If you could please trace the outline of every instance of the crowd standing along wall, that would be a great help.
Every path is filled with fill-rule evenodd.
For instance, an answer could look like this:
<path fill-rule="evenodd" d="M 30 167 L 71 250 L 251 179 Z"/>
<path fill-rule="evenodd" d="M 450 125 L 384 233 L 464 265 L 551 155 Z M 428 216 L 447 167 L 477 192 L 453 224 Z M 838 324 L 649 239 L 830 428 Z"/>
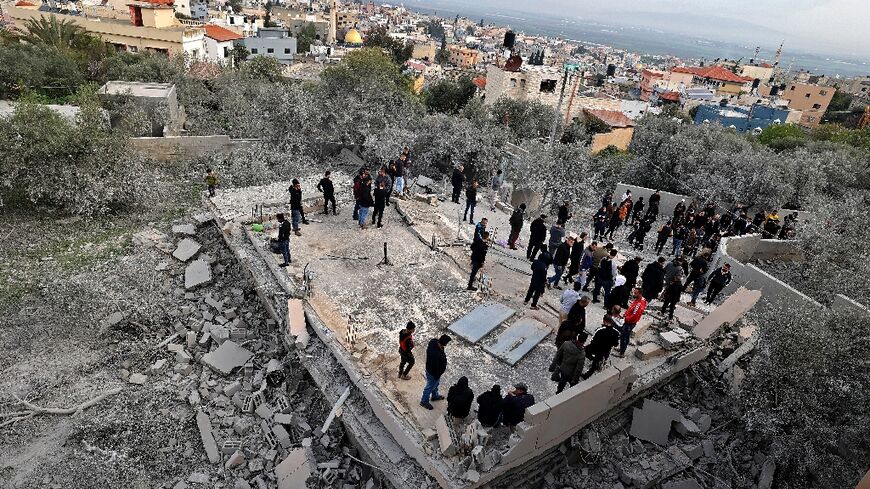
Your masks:
<path fill-rule="evenodd" d="M 674 207 L 684 198 L 687 207 L 695 199 L 687 195 L 683 195 L 662 191 L 660 191 L 661 198 L 659 206 L 659 216 L 672 216 Z M 632 193 L 632 198 L 634 202 L 638 201 L 640 197 L 643 197 L 645 205 L 649 202 L 649 198 L 656 190 L 623 183 L 618 183 L 613 195 L 613 200 L 619 204 L 621 196 L 629 189 Z"/>

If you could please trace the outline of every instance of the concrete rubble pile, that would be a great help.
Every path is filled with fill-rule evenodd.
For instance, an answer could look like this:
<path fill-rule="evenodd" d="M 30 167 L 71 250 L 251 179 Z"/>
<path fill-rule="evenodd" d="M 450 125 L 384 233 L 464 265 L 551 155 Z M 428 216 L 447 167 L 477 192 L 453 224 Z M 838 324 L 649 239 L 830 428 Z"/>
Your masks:
<path fill-rule="evenodd" d="M 168 312 L 173 321 L 170 332 L 157 344 L 157 359 L 143 371 L 122 370 L 121 375 L 130 383 L 161 390 L 175 389 L 177 402 L 189 405 L 202 445 L 194 448 L 209 465 L 167 486 L 176 489 L 192 487 L 275 488 L 283 489 L 304 488 L 309 479 L 325 487 L 374 487 L 370 468 L 352 461 L 359 453 L 346 441 L 341 423 L 331 423 L 337 413 L 325 401 L 321 394 L 278 333 L 275 321 L 267 316 L 249 284 L 241 283 L 225 271 L 238 266 L 218 235 L 219 231 L 207 217 L 200 216 L 195 224 L 186 223 L 173 226 L 176 243 L 166 234 L 150 229 L 136 234 L 134 243 L 141 246 L 154 246 L 168 256 L 157 268 L 174 287 L 177 309 Z M 199 263 L 207 267 L 209 279 L 190 286 L 190 267 Z M 124 315 L 116 312 L 104 320 L 103 329 L 108 331 L 123 321 Z M 329 425 L 322 431 L 323 421 L 331 410 Z"/>

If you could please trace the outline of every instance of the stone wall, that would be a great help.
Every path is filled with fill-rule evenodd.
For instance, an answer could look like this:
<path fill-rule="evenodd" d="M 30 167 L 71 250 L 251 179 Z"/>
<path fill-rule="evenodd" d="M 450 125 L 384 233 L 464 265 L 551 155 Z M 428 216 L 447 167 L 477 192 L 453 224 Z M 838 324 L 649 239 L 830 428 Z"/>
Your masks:
<path fill-rule="evenodd" d="M 672 216 L 674 207 L 684 198 L 687 206 L 694 200 L 691 196 L 660 191 L 661 199 L 659 209 L 659 216 Z M 618 201 L 626 190 L 631 190 L 633 201 L 637 202 L 640 197 L 644 197 L 644 204 L 647 204 L 651 195 L 655 192 L 655 189 L 651 189 L 623 183 L 618 183 L 614 192 L 614 200 Z"/>
<path fill-rule="evenodd" d="M 595 154 L 605 149 L 609 146 L 613 146 L 622 151 L 626 151 L 628 148 L 632 139 L 634 131 L 633 127 L 615 128 L 606 133 L 595 134 L 592 139 L 591 152 Z"/>
<path fill-rule="evenodd" d="M 130 142 L 133 147 L 160 161 L 168 161 L 179 158 L 196 158 L 205 156 L 215 153 L 228 153 L 234 150 L 258 144 L 258 140 L 246 139 L 233 139 L 225 135 L 214 135 L 210 136 L 151 137 L 130 138 Z"/>

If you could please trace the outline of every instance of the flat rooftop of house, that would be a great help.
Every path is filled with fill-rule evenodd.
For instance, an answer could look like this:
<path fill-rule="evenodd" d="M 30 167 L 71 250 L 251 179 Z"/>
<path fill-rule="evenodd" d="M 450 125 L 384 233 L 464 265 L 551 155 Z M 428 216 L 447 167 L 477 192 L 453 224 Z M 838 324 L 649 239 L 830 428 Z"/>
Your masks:
<path fill-rule="evenodd" d="M 124 95 L 128 94 L 138 97 L 163 98 L 169 97 L 175 85 L 164 83 L 151 83 L 123 81 L 108 81 L 97 93 L 111 95 Z"/>
<path fill-rule="evenodd" d="M 325 215 L 315 186 L 320 176 L 302 178 L 303 197 L 310 205 L 305 213 L 311 224 L 301 226 L 302 237 L 291 236 L 292 266 L 283 269 L 271 268 L 298 278 L 306 271 L 314 271 L 313 294 L 307 301 L 344 350 L 345 357 L 390 403 L 391 412 L 402 422 L 413 443 L 430 444 L 421 434 L 433 430 L 446 410 L 446 402 L 436 402 L 433 412 L 418 406 L 423 388 L 426 343 L 446 332 L 455 339 L 447 346 L 448 368 L 440 384 L 443 396 L 460 376 L 466 376 L 476 396 L 498 383 L 504 391 L 517 382 L 524 382 L 539 403 L 532 425 L 541 427 L 540 413 L 601 386 L 601 382 L 634 382 L 627 394 L 605 385 L 604 405 L 575 415 L 593 419 L 621 401 L 672 375 L 676 364 L 680 369 L 701 359 L 694 353 L 704 349 L 702 340 L 691 334 L 692 329 L 710 310 L 677 306 L 678 323 L 662 324 L 654 320 L 658 312 L 650 310 L 638 326 L 625 358 L 612 357 L 604 370 L 557 396 L 548 368 L 555 353 L 554 333 L 558 325 L 560 290 L 548 290 L 540 301 L 541 310 L 531 310 L 522 303 L 530 280 L 530 262 L 526 259 L 524 246 L 528 235 L 528 222 L 521 233 L 520 250 L 510 250 L 505 243 L 509 228 L 507 211 L 491 209 L 486 199 L 478 204 L 475 221 L 487 216 L 494 239 L 483 272 L 493 286 L 478 292 L 468 292 L 469 245 L 475 227 L 459 221 L 464 206 L 441 200 L 433 195 L 395 201 L 384 213 L 384 227 L 361 230 L 351 216 L 350 176 L 333 173 L 340 215 Z M 288 181 L 265 186 L 226 190 L 212 199 L 219 220 L 246 224 L 279 211 L 289 214 Z M 525 453 L 510 455 L 510 448 L 519 445 L 530 457 L 574 426 L 573 414 L 557 422 L 526 445 L 510 440 L 507 430 L 492 432 L 492 441 L 500 451 L 507 446 L 502 469 L 528 460 Z M 410 319 L 416 323 L 416 363 L 409 380 L 398 380 L 398 332 Z M 443 475 L 440 482 L 454 477 L 456 460 L 439 451 L 437 445 L 427 452 L 431 465 Z M 587 307 L 587 331 L 591 334 L 600 325 L 604 312 L 599 303 Z M 475 417 L 474 413 L 466 420 L 452 422 L 459 435 Z M 579 225 L 590 220 L 577 216 L 568 231 L 580 232 Z M 619 262 L 639 254 L 633 251 L 619 254 Z M 482 477 L 480 483 L 490 480 L 500 471 L 497 463 L 490 478 Z M 267 224 L 265 234 L 273 236 L 278 232 Z M 654 256 L 641 253 L 646 265 Z M 449 485 L 459 487 L 467 483 L 453 480 Z M 643 345 L 643 355 L 635 355 L 639 345 Z M 386 245 L 388 263 L 383 263 Z"/>

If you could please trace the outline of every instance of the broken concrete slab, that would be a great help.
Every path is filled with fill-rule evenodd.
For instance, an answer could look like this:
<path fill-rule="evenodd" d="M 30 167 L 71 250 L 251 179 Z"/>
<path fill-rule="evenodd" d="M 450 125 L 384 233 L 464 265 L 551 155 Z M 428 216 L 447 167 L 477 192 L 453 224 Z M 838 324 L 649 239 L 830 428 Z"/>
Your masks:
<path fill-rule="evenodd" d="M 658 344 L 653 342 L 649 342 L 639 346 L 635 352 L 636 357 L 642 360 L 647 360 L 655 357 L 664 355 L 666 353 L 663 347 Z"/>
<path fill-rule="evenodd" d="M 211 463 L 216 463 L 220 461 L 220 457 L 215 439 L 212 430 L 210 419 L 208 415 L 200 409 L 197 408 L 196 421 L 207 456 Z"/>
<path fill-rule="evenodd" d="M 681 335 L 676 332 L 672 331 L 666 331 L 659 334 L 663 347 L 670 350 L 676 348 L 685 341 Z"/>
<path fill-rule="evenodd" d="M 192 258 L 201 249 L 201 245 L 197 242 L 189 238 L 185 238 L 179 242 L 175 250 L 172 254 L 173 257 L 183 262 L 186 262 Z"/>
<path fill-rule="evenodd" d="M 287 321 L 289 333 L 293 341 L 291 342 L 299 349 L 305 349 L 310 339 L 306 324 L 302 299 L 289 299 L 287 302 L 287 311 L 288 309 Z"/>
<path fill-rule="evenodd" d="M 762 466 L 757 485 L 758 489 L 770 489 L 773 484 L 776 465 L 772 457 L 768 457 Z"/>
<path fill-rule="evenodd" d="M 457 448 L 456 437 L 448 423 L 446 417 L 442 413 L 436 420 L 435 427 L 438 434 L 439 445 L 442 454 L 447 457 L 450 457 L 456 454 Z"/>
<path fill-rule="evenodd" d="M 532 318 L 521 318 L 498 336 L 494 342 L 483 346 L 486 351 L 511 365 L 515 365 L 539 343 L 553 331 L 550 327 Z"/>
<path fill-rule="evenodd" d="M 676 481 L 671 481 L 666 483 L 662 485 L 662 489 L 703 489 L 701 485 L 694 479 L 687 479 Z"/>
<path fill-rule="evenodd" d="M 180 234 L 190 236 L 194 236 L 196 233 L 196 227 L 192 224 L 180 224 L 172 226 L 172 234 Z"/>
<path fill-rule="evenodd" d="M 718 365 L 718 370 L 723 373 L 734 367 L 741 358 L 755 348 L 758 342 L 759 335 L 755 334 L 750 336 L 748 340 L 744 341 L 741 345 Z"/>
<path fill-rule="evenodd" d="M 460 318 L 449 326 L 448 330 L 465 339 L 473 343 L 478 341 L 489 333 L 514 314 L 514 310 L 502 304 L 494 302 L 489 302 L 478 306 L 465 315 Z"/>
<path fill-rule="evenodd" d="M 147 375 L 146 375 L 139 373 L 134 373 L 129 376 L 128 381 L 130 383 L 138 385 L 144 385 L 147 380 Z"/>
<path fill-rule="evenodd" d="M 667 445 L 672 422 L 682 419 L 680 411 L 665 404 L 649 399 L 645 399 L 642 409 L 635 408 L 633 412 L 633 417 L 630 432 L 631 436 L 663 446 Z"/>
<path fill-rule="evenodd" d="M 206 261 L 198 259 L 190 263 L 185 270 L 185 289 L 191 289 L 203 284 L 209 283 L 212 280 L 211 267 Z"/>
<path fill-rule="evenodd" d="M 696 336 L 702 339 L 708 339 L 714 335 L 718 330 L 726 324 L 734 324 L 754 306 L 761 297 L 761 291 L 751 290 L 740 287 L 719 306 L 715 309 L 695 326 L 692 331 Z"/>
<path fill-rule="evenodd" d="M 217 349 L 202 356 L 201 362 L 216 371 L 224 375 L 229 375 L 234 369 L 242 366 L 253 356 L 252 352 L 240 346 L 231 340 L 226 340 Z"/>
<path fill-rule="evenodd" d="M 674 427 L 679 434 L 685 436 L 690 434 L 694 435 L 700 433 L 700 429 L 695 422 L 687 418 L 682 418 L 674 423 Z"/>
<path fill-rule="evenodd" d="M 309 462 L 307 453 L 305 449 L 295 449 L 290 451 L 285 459 L 275 467 L 275 474 L 277 481 L 278 489 L 307 489 L 307 480 L 311 474 L 311 466 Z"/>

